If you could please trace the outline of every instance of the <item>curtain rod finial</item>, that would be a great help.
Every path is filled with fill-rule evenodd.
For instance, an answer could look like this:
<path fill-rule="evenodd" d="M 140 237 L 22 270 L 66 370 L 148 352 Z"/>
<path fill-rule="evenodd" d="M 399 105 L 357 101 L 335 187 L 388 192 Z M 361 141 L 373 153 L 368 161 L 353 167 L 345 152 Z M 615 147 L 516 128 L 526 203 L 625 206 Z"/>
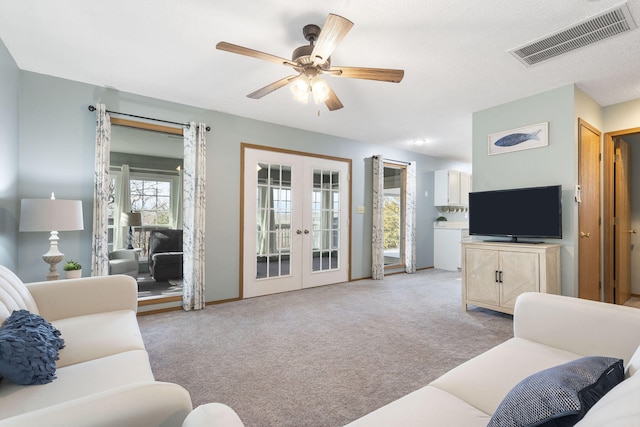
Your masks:
<path fill-rule="evenodd" d="M 88 108 L 89 111 L 94 112 L 96 110 L 95 106 L 91 105 L 89 105 Z"/>

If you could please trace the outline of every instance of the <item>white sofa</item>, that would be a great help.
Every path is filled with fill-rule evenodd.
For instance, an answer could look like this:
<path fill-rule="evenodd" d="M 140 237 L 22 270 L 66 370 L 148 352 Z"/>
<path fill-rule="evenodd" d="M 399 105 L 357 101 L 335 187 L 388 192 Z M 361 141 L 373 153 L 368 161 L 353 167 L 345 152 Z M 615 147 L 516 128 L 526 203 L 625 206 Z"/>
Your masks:
<path fill-rule="evenodd" d="M 189 393 L 179 385 L 155 381 L 136 318 L 137 302 L 137 284 L 130 276 L 119 275 L 23 284 L 7 267 L 0 266 L 0 324 L 15 310 L 25 309 L 41 316 L 61 332 L 66 345 L 60 352 L 56 367 L 57 380 L 43 385 L 16 385 L 5 379 L 0 380 L 0 427 L 19 426 L 150 426 L 181 427 L 189 415 L 191 420 L 189 426 L 195 426 L 204 409 L 193 411 Z M 235 421 L 241 425 L 235 414 L 226 405 L 212 404 L 208 406 L 209 421 L 220 423 Z"/>
<path fill-rule="evenodd" d="M 585 417 L 576 425 L 580 427 L 625 426 L 640 426 L 640 374 L 635 374 L 640 365 L 640 309 L 542 293 L 525 293 L 517 299 L 514 315 L 514 337 L 453 369 L 428 385 L 389 404 L 349 424 L 348 427 L 425 426 L 469 427 L 486 426 L 498 406 L 510 390 L 523 379 L 539 371 L 587 356 L 608 356 L 623 359 L 627 378 L 610 391 L 588 411 Z"/>

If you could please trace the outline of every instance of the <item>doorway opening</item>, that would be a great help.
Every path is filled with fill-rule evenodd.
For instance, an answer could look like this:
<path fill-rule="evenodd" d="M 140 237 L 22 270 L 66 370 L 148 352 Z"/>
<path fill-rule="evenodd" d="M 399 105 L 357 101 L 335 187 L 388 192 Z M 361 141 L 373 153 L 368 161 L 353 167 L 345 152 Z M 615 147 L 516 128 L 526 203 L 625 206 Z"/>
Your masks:
<path fill-rule="evenodd" d="M 640 250 L 634 247 L 639 242 L 638 231 L 640 227 L 640 186 L 632 184 L 640 179 L 640 127 L 607 133 L 604 138 L 604 299 L 606 303 L 625 304 L 632 297 L 640 297 Z"/>
<path fill-rule="evenodd" d="M 405 268 L 405 227 L 404 220 L 405 216 L 406 192 L 406 166 L 399 165 L 385 162 L 383 170 L 384 179 L 383 192 L 383 213 L 384 235 L 384 263 L 385 269 Z"/>

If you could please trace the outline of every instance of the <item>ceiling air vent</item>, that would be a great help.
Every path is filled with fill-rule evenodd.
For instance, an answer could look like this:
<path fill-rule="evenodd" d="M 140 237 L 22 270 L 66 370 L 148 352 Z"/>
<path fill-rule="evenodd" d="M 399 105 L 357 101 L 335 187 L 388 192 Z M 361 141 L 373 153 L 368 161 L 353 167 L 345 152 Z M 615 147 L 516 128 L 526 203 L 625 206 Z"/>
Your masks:
<path fill-rule="evenodd" d="M 577 49 L 637 28 L 629 11 L 627 3 L 623 3 L 580 22 L 552 33 L 526 45 L 508 51 L 525 65 L 530 66 Z"/>

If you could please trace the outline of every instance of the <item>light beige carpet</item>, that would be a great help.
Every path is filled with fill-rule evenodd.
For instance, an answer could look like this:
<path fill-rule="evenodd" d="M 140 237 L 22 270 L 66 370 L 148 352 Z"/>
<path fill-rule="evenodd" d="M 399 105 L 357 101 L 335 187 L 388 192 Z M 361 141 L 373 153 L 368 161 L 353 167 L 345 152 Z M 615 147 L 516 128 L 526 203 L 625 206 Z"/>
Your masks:
<path fill-rule="evenodd" d="M 235 409 L 247 427 L 268 427 L 341 426 L 425 385 L 450 369 L 512 336 L 512 316 L 481 309 L 463 311 L 460 298 L 461 287 L 460 274 L 436 270 L 424 270 L 412 275 L 403 274 L 386 277 L 383 281 L 366 280 L 274 295 L 211 306 L 196 312 L 172 312 L 140 317 L 139 321 L 156 379 L 181 384 L 190 392 L 195 406 L 209 402 L 222 402 Z M 207 286 L 215 286 L 214 278 Z"/>

